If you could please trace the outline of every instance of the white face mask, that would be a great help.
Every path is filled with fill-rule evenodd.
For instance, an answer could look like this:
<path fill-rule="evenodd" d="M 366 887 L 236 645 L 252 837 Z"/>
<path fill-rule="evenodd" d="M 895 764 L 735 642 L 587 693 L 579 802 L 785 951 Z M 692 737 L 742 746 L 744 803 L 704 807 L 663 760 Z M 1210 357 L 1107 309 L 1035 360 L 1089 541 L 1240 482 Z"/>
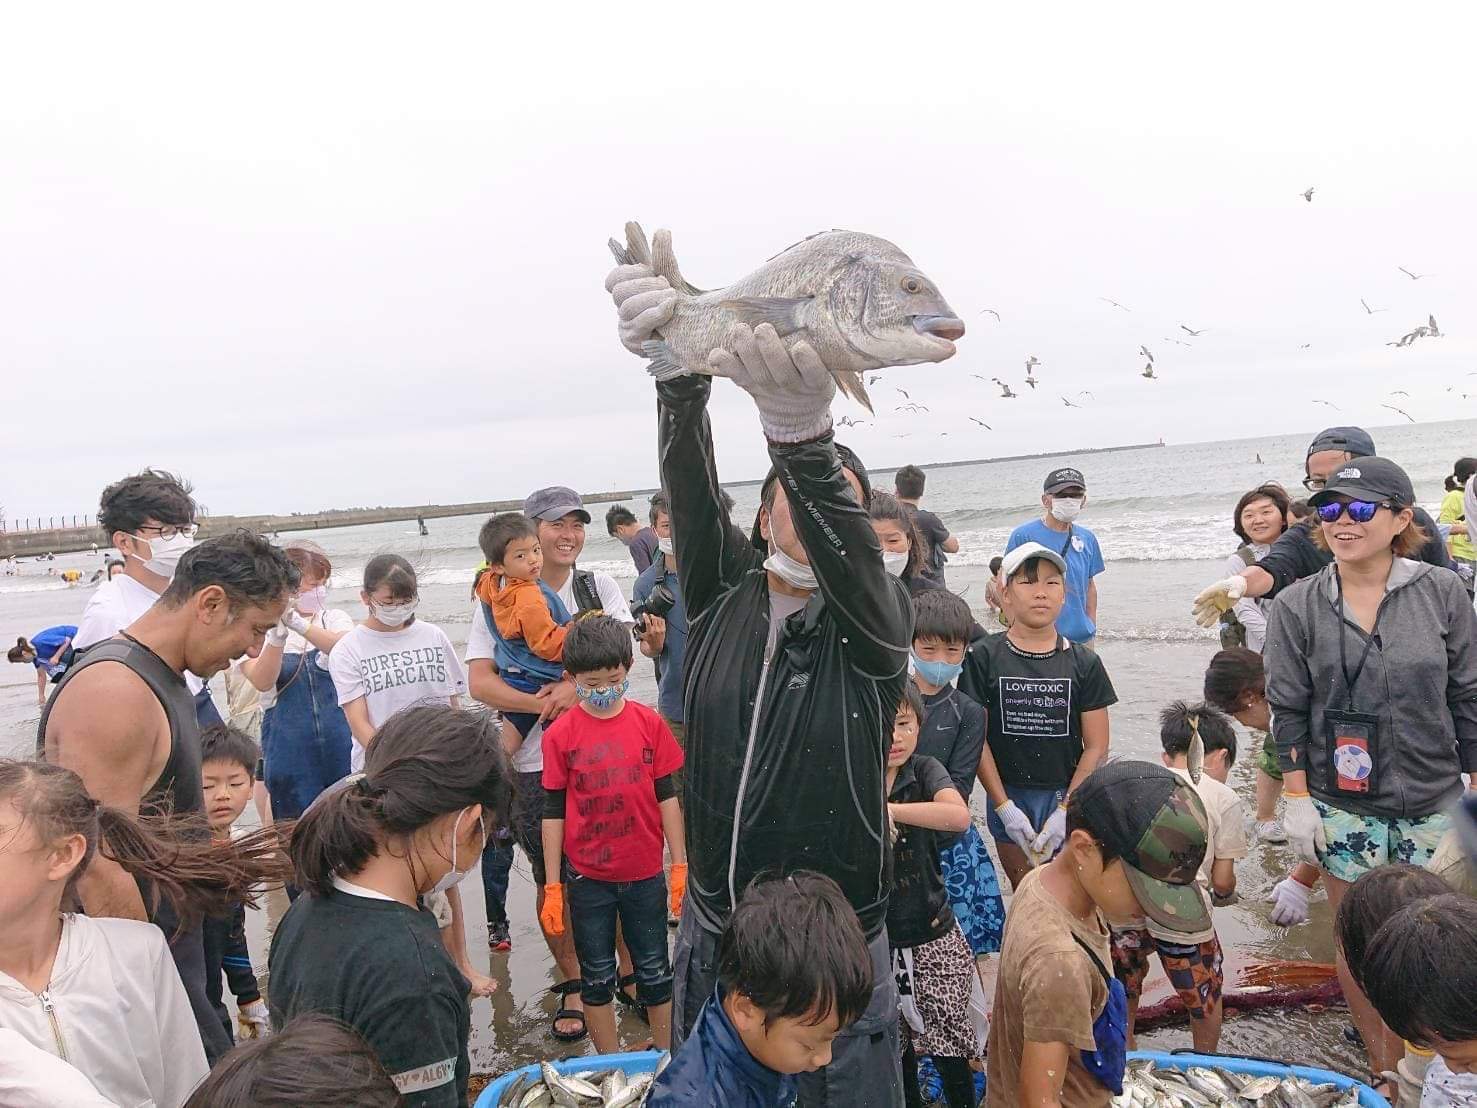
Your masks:
<path fill-rule="evenodd" d="M 1050 511 L 1053 517 L 1061 522 L 1070 523 L 1079 515 L 1083 507 L 1084 500 L 1079 498 L 1069 498 L 1053 497 Z"/>
<path fill-rule="evenodd" d="M 404 603 L 388 605 L 372 604 L 371 609 L 374 617 L 378 622 L 391 627 L 399 627 L 404 625 L 413 617 L 418 605 L 418 597 Z"/>
<path fill-rule="evenodd" d="M 459 884 L 470 873 L 470 868 L 461 870 L 457 869 L 457 835 L 463 812 L 458 812 L 452 831 L 452 854 L 450 870 L 437 881 L 426 895 L 433 895 L 446 892 Z M 479 813 L 478 822 L 482 839 L 485 845 L 485 824 Z"/>
<path fill-rule="evenodd" d="M 774 573 L 793 588 L 812 590 L 818 588 L 818 582 L 811 567 L 794 559 L 778 548 L 774 548 L 764 564 L 765 568 Z"/>
<path fill-rule="evenodd" d="M 132 537 L 146 545 L 150 552 L 150 558 L 144 559 L 136 554 L 125 552 L 126 556 L 142 561 L 146 570 L 165 578 L 172 578 L 182 555 L 195 545 L 194 530 L 180 531 L 170 538 L 155 537 L 146 539 L 136 535 Z"/>
<path fill-rule="evenodd" d="M 898 552 L 883 550 L 882 555 L 884 567 L 887 573 L 896 577 L 900 577 L 906 567 L 909 556 L 909 552 Z"/>
<path fill-rule="evenodd" d="M 671 537 L 658 535 L 658 549 L 660 553 L 670 556 L 674 554 Z"/>

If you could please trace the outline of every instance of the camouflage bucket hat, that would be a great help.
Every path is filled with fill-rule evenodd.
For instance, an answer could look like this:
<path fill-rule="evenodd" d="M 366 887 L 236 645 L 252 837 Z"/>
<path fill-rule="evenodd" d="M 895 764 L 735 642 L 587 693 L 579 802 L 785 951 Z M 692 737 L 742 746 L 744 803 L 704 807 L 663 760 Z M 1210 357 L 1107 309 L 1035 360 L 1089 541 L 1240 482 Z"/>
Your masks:
<path fill-rule="evenodd" d="M 1164 767 L 1136 761 L 1117 761 L 1099 769 L 1078 789 L 1078 798 L 1093 827 L 1124 862 L 1127 879 L 1146 915 L 1157 924 L 1176 933 L 1191 934 L 1210 928 L 1209 907 L 1196 879 L 1207 850 L 1208 821 L 1204 806 L 1194 788 Z"/>

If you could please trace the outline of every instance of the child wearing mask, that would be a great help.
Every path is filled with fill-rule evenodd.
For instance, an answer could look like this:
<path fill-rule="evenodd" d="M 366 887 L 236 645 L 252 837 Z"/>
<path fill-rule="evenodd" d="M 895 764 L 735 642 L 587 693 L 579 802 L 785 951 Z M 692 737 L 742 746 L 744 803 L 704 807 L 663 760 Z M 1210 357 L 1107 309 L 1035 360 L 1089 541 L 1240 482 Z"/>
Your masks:
<path fill-rule="evenodd" d="M 985 711 L 975 700 L 953 687 L 961 672 L 974 621 L 966 601 L 944 589 L 922 592 L 914 599 L 915 621 L 912 644 L 913 683 L 922 696 L 924 711 L 918 741 L 918 754 L 936 759 L 945 768 L 967 808 L 983 759 L 990 758 L 990 772 L 994 773 L 993 760 L 985 743 Z M 940 861 L 953 912 L 976 958 L 999 951 L 1005 913 L 995 869 L 979 832 L 971 820 L 961 835 L 939 835 Z"/>
<path fill-rule="evenodd" d="M 1377 1075 L 1377 1089 L 1398 1108 L 1414 1108 L 1422 1103 L 1421 1086 L 1434 1056 L 1420 1035 L 1408 1035 L 1387 1022 L 1382 1006 L 1370 995 L 1369 955 L 1375 936 L 1408 907 L 1448 894 L 1449 890 L 1438 876 L 1420 867 L 1399 863 L 1373 869 L 1352 884 L 1335 915 L 1335 939 L 1354 982 L 1381 1017 L 1381 1034 L 1389 1040 L 1382 1047 L 1384 1054 L 1399 1059 L 1394 1070 Z M 1418 972 L 1400 979 L 1400 989 L 1414 995 L 1431 988 L 1438 994 L 1448 982 L 1455 984 L 1447 972 L 1439 979 Z M 1469 990 L 1462 998 L 1469 1009 L 1471 1004 Z M 1407 969 L 1412 968 L 1407 958 L 1400 959 Z M 1403 1010 L 1409 1017 L 1409 1004 Z M 1394 960 L 1385 963 L 1386 971 Z"/>
<path fill-rule="evenodd" d="M 1105 1108 L 1121 1090 L 1126 1061 L 1127 1003 L 1122 984 L 1112 977 L 1108 919 L 1147 917 L 1171 930 L 1192 933 L 1209 924 L 1195 881 L 1207 848 L 1207 819 L 1196 791 L 1165 767 L 1124 760 L 1098 768 L 1072 791 L 1066 812 L 1067 836 L 1060 854 L 1026 876 L 1017 890 L 1006 925 L 988 1042 L 987 1108 L 1018 1108 L 1022 1105 L 1062 1105 L 1068 1108 Z"/>
<path fill-rule="evenodd" d="M 220 910 L 280 870 L 275 836 L 269 831 L 235 843 L 219 844 L 165 820 L 142 820 L 94 802 L 75 772 L 41 762 L 0 761 L 0 931 L 6 938 L 0 957 L 0 1026 L 77 1068 L 108 1102 L 123 1105 L 152 1104 L 170 1108 L 180 1106 L 208 1070 L 200 1033 L 162 931 L 149 922 L 116 918 L 95 918 L 63 910 L 76 903 L 76 885 L 101 846 L 131 875 L 148 879 L 186 921 Z"/>
<path fill-rule="evenodd" d="M 409 1108 L 458 1108 L 467 1102 L 470 983 L 446 949 L 424 898 L 453 888 L 477 865 L 489 831 L 505 820 L 510 778 L 497 727 L 491 716 L 430 704 L 400 710 L 382 727 L 366 754 L 365 769 L 322 794 L 294 826 L 288 845 L 299 886 L 304 890 L 277 926 L 271 947 L 269 1008 L 276 1030 L 302 1013 L 323 1013 L 342 1020 L 361 1035 L 389 1072 Z"/>
<path fill-rule="evenodd" d="M 784 877 L 759 878 L 745 890 L 722 933 L 717 950 L 717 988 L 701 1010 L 690 1034 L 654 1083 L 647 1108 L 708 1108 L 716 1103 L 731 1108 L 783 1108 L 794 1104 L 799 1091 L 795 1076 L 830 1064 L 833 1039 L 863 1015 L 873 994 L 873 971 L 865 937 L 855 913 L 834 880 L 809 871 L 798 871 Z"/>
<path fill-rule="evenodd" d="M 974 1081 L 969 1062 L 980 1055 L 984 1039 L 984 1001 L 971 950 L 950 907 L 939 863 L 938 834 L 958 834 L 970 825 L 969 810 L 942 764 L 933 757 L 916 754 L 925 705 L 917 688 L 908 684 L 898 705 L 885 776 L 889 815 L 893 828 L 893 884 L 888 902 L 887 929 L 900 994 L 904 1097 L 908 1108 L 921 1108 L 917 1056 L 930 1055 L 942 1079 L 945 1098 L 950 1108 L 975 1108 Z"/>
<path fill-rule="evenodd" d="M 987 742 L 994 764 L 981 760 L 979 771 L 993 808 L 986 820 L 1013 888 L 1018 886 L 1032 865 L 1053 858 L 1066 836 L 1066 805 L 1074 789 L 1105 760 L 1109 744 L 1108 708 L 1118 700 L 1101 660 L 1094 652 L 1074 644 L 1058 633 L 1055 626 L 1066 596 L 1066 562 L 1059 553 L 1033 542 L 1012 549 L 1001 563 L 1004 588 L 1012 622 L 1004 634 L 973 639 L 958 687 L 987 708 Z"/>
<path fill-rule="evenodd" d="M 534 523 L 521 513 L 506 513 L 490 518 L 479 532 L 479 544 L 489 568 L 479 576 L 475 589 L 481 615 L 486 620 L 495 644 L 494 660 L 504 681 L 521 692 L 533 693 L 563 677 L 562 652 L 572 616 L 556 592 L 540 579 L 544 559 Z M 504 717 L 525 739 L 539 719 L 535 714 L 505 711 Z"/>
<path fill-rule="evenodd" d="M 223 1002 L 221 981 L 223 972 L 237 1003 L 239 1036 L 250 1040 L 270 1033 L 269 1016 L 254 974 L 245 933 L 245 904 L 238 900 L 224 914 L 206 917 L 203 928 L 207 998 L 217 1013 L 228 1035 L 232 1034 L 231 1020 Z M 244 732 L 220 723 L 203 731 L 200 738 L 203 792 L 212 839 L 227 845 L 232 840 L 232 827 L 252 797 L 259 749 Z"/>
<path fill-rule="evenodd" d="M 1165 973 L 1190 1017 L 1194 1049 L 1201 1054 L 1216 1052 L 1222 1020 L 1221 998 L 1223 989 L 1222 952 L 1211 920 L 1211 904 L 1231 904 L 1236 888 L 1235 862 L 1247 854 L 1244 807 L 1238 795 L 1225 783 L 1236 755 L 1236 736 L 1229 719 L 1208 706 L 1175 701 L 1160 713 L 1163 764 L 1197 791 L 1205 810 L 1208 824 L 1207 847 L 1197 882 L 1207 926 L 1193 933 L 1167 929 L 1151 920 L 1133 929 L 1113 929 L 1114 974 L 1124 983 L 1129 1003 L 1129 1045 L 1134 1045 L 1133 1028 L 1151 953 L 1156 951 Z M 1204 762 L 1198 777 L 1189 769 L 1190 752 L 1198 734 Z"/>
<path fill-rule="evenodd" d="M 546 803 L 542 827 L 545 860 L 564 859 L 562 880 L 546 884 L 541 922 L 552 935 L 563 934 L 565 891 L 581 975 L 581 995 L 591 1039 L 600 1054 L 619 1049 L 612 1003 L 617 982 L 616 933 L 618 920 L 637 978 L 637 998 L 646 1010 L 657 1048 L 670 1049 L 672 976 L 667 940 L 667 910 L 679 914 L 686 887 L 687 870 L 682 817 L 671 774 L 682 765 L 683 755 L 666 723 L 650 708 L 626 698 L 633 655 L 632 639 L 625 625 L 609 616 L 592 616 L 572 626 L 564 644 L 564 663 L 575 684 L 578 706 L 548 726 L 543 738 Z M 670 898 L 663 872 L 663 841 L 673 855 Z"/>

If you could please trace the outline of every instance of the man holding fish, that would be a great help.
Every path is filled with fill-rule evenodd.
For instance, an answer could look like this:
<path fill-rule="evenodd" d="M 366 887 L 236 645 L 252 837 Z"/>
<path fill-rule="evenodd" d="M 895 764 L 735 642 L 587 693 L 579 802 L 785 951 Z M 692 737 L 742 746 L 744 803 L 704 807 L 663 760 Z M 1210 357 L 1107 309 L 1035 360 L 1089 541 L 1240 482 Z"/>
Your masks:
<path fill-rule="evenodd" d="M 690 629 L 686 660 L 687 779 L 684 806 L 689 818 L 689 891 L 675 950 L 674 1050 L 714 990 L 717 937 L 747 884 L 760 872 L 814 869 L 836 880 L 856 910 L 872 951 L 876 985 L 867 1013 L 835 1040 L 831 1064 L 801 1077 L 800 1105 L 894 1105 L 902 1102 L 895 986 L 889 971 L 885 919 L 890 857 L 882 781 L 884 753 L 907 670 L 912 613 L 905 586 L 887 574 L 865 507 L 870 485 L 859 459 L 833 441 L 830 405 L 838 387 L 865 404 L 861 370 L 948 358 L 964 328 L 929 281 L 895 246 L 870 236 L 835 231 L 800 242 L 728 289 L 703 294 L 681 278 L 667 232 L 657 232 L 654 252 L 633 223 L 606 284 L 617 305 L 623 344 L 648 358 L 658 383 L 660 458 Z M 752 396 L 773 462 L 751 536 L 744 536 L 722 504 L 706 407 L 713 376 L 727 376 Z"/>

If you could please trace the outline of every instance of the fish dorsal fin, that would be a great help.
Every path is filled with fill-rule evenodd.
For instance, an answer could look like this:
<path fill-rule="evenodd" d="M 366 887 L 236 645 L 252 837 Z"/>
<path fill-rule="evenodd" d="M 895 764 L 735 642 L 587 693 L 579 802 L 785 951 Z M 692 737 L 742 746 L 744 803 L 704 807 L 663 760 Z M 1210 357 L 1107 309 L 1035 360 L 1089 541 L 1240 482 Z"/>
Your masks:
<path fill-rule="evenodd" d="M 652 271 L 658 276 L 664 277 L 672 288 L 692 296 L 702 295 L 704 291 L 692 285 L 682 274 L 678 265 L 672 243 L 671 231 L 664 229 L 659 229 L 654 233 L 652 241 Z"/>
<path fill-rule="evenodd" d="M 762 323 L 770 323 L 781 337 L 794 333 L 802 329 L 805 325 L 801 317 L 804 309 L 812 302 L 813 297 L 793 298 L 771 297 L 743 297 L 720 301 L 719 306 L 732 311 L 751 327 L 755 327 Z"/>
<path fill-rule="evenodd" d="M 614 238 L 608 240 L 608 246 L 618 264 L 627 265 L 643 264 L 652 265 L 652 253 L 643 229 L 638 222 L 630 221 L 625 224 L 626 244 L 623 248 Z"/>

